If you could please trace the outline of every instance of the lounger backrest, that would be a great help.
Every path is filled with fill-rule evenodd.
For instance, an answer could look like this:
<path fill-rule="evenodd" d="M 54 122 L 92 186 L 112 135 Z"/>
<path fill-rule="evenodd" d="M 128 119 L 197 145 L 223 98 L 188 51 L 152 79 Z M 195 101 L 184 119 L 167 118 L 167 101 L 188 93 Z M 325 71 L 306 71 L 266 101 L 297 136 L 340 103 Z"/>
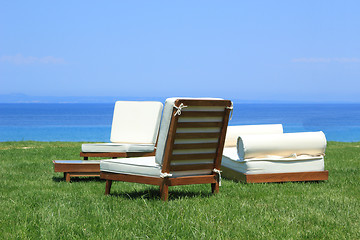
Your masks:
<path fill-rule="evenodd" d="M 283 132 L 283 128 L 282 124 L 263 124 L 261 125 L 246 125 L 228 126 L 227 131 L 225 143 L 225 147 L 236 147 L 237 145 L 237 140 L 239 136 L 244 135 L 259 135 L 266 134 L 282 134 Z"/>
<path fill-rule="evenodd" d="M 162 172 L 174 174 L 178 176 L 189 175 L 210 174 L 214 168 L 220 170 L 221 159 L 230 110 L 232 105 L 231 101 L 219 99 L 182 99 L 172 98 L 166 100 L 164 110 L 159 136 L 158 145 L 156 153 L 156 162 L 162 165 Z"/>
<path fill-rule="evenodd" d="M 117 101 L 115 105 L 112 125 L 110 142 L 121 143 L 146 144 L 155 144 L 157 139 L 163 106 L 162 102 L 148 101 Z"/>

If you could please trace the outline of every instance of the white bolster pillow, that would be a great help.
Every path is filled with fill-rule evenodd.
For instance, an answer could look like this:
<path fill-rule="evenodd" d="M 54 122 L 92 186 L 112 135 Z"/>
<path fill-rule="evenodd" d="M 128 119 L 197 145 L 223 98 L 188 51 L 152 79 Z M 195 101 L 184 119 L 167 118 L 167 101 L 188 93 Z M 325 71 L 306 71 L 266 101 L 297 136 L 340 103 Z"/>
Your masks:
<path fill-rule="evenodd" d="M 283 128 L 282 124 L 266 124 L 262 125 L 246 125 L 228 126 L 226 136 L 225 142 L 225 146 L 223 147 L 236 147 L 237 143 L 237 139 L 240 135 L 257 134 L 279 134 L 283 133 Z"/>
<path fill-rule="evenodd" d="M 292 155 L 308 155 L 317 156 L 324 155 L 326 147 L 326 138 L 323 132 L 309 132 L 291 133 L 277 134 L 255 135 L 247 135 L 239 136 L 237 144 L 238 155 L 240 159 L 259 158 L 265 158 L 271 156 L 288 157 Z"/>

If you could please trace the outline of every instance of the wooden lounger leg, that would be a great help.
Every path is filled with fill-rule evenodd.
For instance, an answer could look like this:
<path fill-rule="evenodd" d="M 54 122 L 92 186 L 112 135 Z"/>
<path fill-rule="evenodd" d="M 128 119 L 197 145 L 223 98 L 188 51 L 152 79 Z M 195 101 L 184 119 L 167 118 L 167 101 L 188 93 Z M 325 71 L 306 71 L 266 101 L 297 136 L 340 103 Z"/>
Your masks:
<path fill-rule="evenodd" d="M 161 198 L 163 201 L 167 201 L 168 199 L 168 187 L 169 187 L 167 183 L 167 181 L 168 180 L 164 179 L 161 186 L 160 185 L 160 190 Z"/>
<path fill-rule="evenodd" d="M 219 183 L 217 182 L 215 183 L 211 183 L 211 187 L 212 193 L 216 193 L 215 194 L 219 192 Z"/>
<path fill-rule="evenodd" d="M 112 184 L 112 180 L 106 180 L 106 182 L 105 195 L 109 195 L 110 193 L 111 186 Z"/>
<path fill-rule="evenodd" d="M 70 182 L 70 173 L 68 172 L 64 172 L 64 177 L 66 181 L 66 182 Z"/>

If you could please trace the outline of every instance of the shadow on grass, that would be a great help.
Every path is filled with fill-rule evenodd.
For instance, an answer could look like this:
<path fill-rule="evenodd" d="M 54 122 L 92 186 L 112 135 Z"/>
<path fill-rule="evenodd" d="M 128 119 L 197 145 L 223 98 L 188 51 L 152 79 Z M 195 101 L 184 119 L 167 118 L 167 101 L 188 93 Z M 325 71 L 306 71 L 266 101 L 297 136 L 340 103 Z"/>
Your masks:
<path fill-rule="evenodd" d="M 72 177 L 71 180 L 71 182 L 105 182 L 105 180 L 103 179 L 98 178 L 100 177 Z M 65 178 L 63 177 L 54 177 L 51 179 L 55 182 L 66 182 Z"/>
<path fill-rule="evenodd" d="M 115 197 L 119 197 L 125 199 L 137 199 L 156 200 L 160 200 L 160 193 L 159 189 L 151 189 L 147 190 L 139 191 L 116 192 L 110 193 L 110 195 L 108 196 Z M 206 193 L 207 192 L 193 191 L 185 191 L 173 190 L 169 189 L 169 201 L 182 199 L 183 198 L 196 198 L 200 197 L 207 198 L 213 196 L 213 195 L 210 190 Z"/>

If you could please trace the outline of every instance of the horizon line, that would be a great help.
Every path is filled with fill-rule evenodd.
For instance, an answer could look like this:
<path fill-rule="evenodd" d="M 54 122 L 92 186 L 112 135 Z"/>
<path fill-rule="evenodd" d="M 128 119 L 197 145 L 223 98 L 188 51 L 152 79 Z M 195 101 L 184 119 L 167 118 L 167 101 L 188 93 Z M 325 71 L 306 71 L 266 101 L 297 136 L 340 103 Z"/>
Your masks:
<path fill-rule="evenodd" d="M 125 100 L 136 101 L 159 101 L 164 102 L 169 97 L 161 96 L 36 96 L 19 93 L 14 93 L 10 94 L 0 94 L 0 103 L 60 103 L 64 104 L 79 103 L 113 103 L 117 101 Z M 259 100 L 251 99 L 229 98 L 221 96 L 217 96 L 219 97 L 233 101 L 235 103 L 260 104 L 328 104 L 360 104 L 360 101 L 344 99 L 345 100 L 325 99 L 316 100 L 294 99 L 290 99 L 286 100 L 282 99 L 257 99 Z M 182 96 L 185 97 L 190 97 L 188 96 Z"/>

